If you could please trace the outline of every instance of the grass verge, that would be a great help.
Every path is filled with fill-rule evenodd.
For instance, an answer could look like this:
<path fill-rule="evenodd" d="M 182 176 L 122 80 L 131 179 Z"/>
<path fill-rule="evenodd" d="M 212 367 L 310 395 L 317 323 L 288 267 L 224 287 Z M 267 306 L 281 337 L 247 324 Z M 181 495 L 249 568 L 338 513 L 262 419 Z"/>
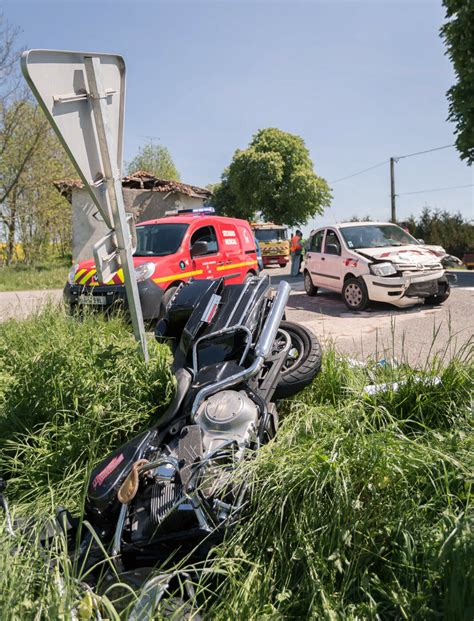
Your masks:
<path fill-rule="evenodd" d="M 19 263 L 14 265 L 0 267 L 0 292 L 13 291 L 63 288 L 66 282 L 69 271 L 71 267 L 71 260 L 67 258 L 53 257 L 40 263 L 31 266 Z"/>
<path fill-rule="evenodd" d="M 282 424 L 276 441 L 264 447 L 244 473 L 251 482 L 250 504 L 245 518 L 220 548 L 196 586 L 198 601 L 208 619 L 471 619 L 474 615 L 471 588 L 474 579 L 471 494 L 472 472 L 472 397 L 474 364 L 468 347 L 444 365 L 435 360 L 419 374 L 406 366 L 355 368 L 332 352 L 326 352 L 323 370 L 313 385 L 292 400 L 280 404 Z M 79 322 L 51 308 L 24 322 L 9 321 L 0 326 L 0 474 L 8 478 L 10 503 L 23 515 L 50 515 L 59 503 L 76 513 L 80 510 L 88 471 L 98 460 L 156 418 L 172 394 L 168 349 L 152 343 L 152 363 L 142 363 L 128 327 L 119 319 L 104 320 L 94 315 Z M 36 542 L 39 530 L 32 529 L 31 537 L 18 541 L 14 556 L 0 515 L 0 611 L 1 619 L 68 618 L 68 607 L 81 599 L 61 540 L 45 560 Z M 401 382 L 399 389 L 368 396 L 362 387 L 373 382 Z M 45 572 L 45 565 L 61 565 L 65 579 L 61 583 L 57 570 Z M 82 603 L 81 618 L 94 618 L 92 608 Z M 103 612 L 110 618 L 118 618 L 107 598 Z"/>

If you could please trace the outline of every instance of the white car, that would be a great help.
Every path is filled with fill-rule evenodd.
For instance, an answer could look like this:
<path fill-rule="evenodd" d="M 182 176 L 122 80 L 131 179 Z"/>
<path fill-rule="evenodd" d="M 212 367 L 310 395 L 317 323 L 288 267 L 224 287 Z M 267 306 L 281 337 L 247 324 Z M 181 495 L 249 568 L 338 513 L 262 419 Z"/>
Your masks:
<path fill-rule="evenodd" d="M 319 287 L 340 292 L 348 308 L 352 310 L 364 310 L 371 301 L 389 303 L 401 307 L 410 306 L 424 301 L 431 304 L 440 304 L 449 297 L 450 289 L 448 279 L 436 253 L 423 245 L 397 225 L 384 222 L 349 222 L 317 229 L 307 242 L 304 271 L 304 282 L 306 293 L 311 296 L 316 295 Z"/>

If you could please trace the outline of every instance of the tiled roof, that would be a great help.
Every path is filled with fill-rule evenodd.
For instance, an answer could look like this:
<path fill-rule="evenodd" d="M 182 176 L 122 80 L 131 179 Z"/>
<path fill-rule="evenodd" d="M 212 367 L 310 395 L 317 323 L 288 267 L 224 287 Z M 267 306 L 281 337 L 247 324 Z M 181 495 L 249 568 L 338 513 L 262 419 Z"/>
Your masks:
<path fill-rule="evenodd" d="M 123 187 L 134 189 L 140 189 L 161 192 L 163 193 L 176 192 L 189 196 L 205 199 L 209 198 L 213 194 L 207 189 L 171 180 L 164 180 L 156 177 L 145 171 L 137 171 L 131 175 L 123 177 L 122 182 Z M 67 178 L 54 182 L 55 187 L 71 201 L 72 188 L 84 188 L 83 184 L 80 180 Z"/>
<path fill-rule="evenodd" d="M 211 193 L 208 189 L 183 183 L 177 181 L 160 179 L 145 171 L 137 171 L 131 175 L 124 177 L 122 181 L 123 186 L 135 189 L 147 189 L 162 192 L 178 192 L 190 196 L 195 196 L 205 198 L 211 197 Z"/>

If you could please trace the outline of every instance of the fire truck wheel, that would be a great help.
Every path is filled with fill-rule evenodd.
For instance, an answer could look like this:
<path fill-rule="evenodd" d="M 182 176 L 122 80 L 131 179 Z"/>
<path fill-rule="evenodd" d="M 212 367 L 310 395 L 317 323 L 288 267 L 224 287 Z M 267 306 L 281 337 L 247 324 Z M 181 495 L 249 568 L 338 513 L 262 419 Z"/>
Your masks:
<path fill-rule="evenodd" d="M 257 275 L 253 272 L 248 272 L 245 277 L 243 283 L 243 284 L 247 284 L 250 280 L 256 276 Z"/>
<path fill-rule="evenodd" d="M 288 398 L 296 394 L 309 385 L 320 371 L 322 359 L 322 354 L 321 347 L 318 340 L 312 331 L 301 325 L 292 322 L 282 321 L 280 327 L 290 335 L 292 343 L 288 358 L 284 366 L 278 383 L 274 395 L 276 399 Z"/>

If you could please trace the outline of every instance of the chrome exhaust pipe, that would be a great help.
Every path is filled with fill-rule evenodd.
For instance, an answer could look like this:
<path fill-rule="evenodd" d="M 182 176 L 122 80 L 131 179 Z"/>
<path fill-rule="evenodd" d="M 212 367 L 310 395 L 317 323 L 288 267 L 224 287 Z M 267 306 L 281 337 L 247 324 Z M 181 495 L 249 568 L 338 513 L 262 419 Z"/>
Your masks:
<path fill-rule="evenodd" d="M 285 281 L 281 281 L 278 288 L 274 303 L 267 319 L 255 348 L 256 357 L 262 356 L 265 360 L 271 353 L 273 344 L 279 327 L 282 320 L 286 305 L 287 304 L 291 289 L 290 285 Z"/>

